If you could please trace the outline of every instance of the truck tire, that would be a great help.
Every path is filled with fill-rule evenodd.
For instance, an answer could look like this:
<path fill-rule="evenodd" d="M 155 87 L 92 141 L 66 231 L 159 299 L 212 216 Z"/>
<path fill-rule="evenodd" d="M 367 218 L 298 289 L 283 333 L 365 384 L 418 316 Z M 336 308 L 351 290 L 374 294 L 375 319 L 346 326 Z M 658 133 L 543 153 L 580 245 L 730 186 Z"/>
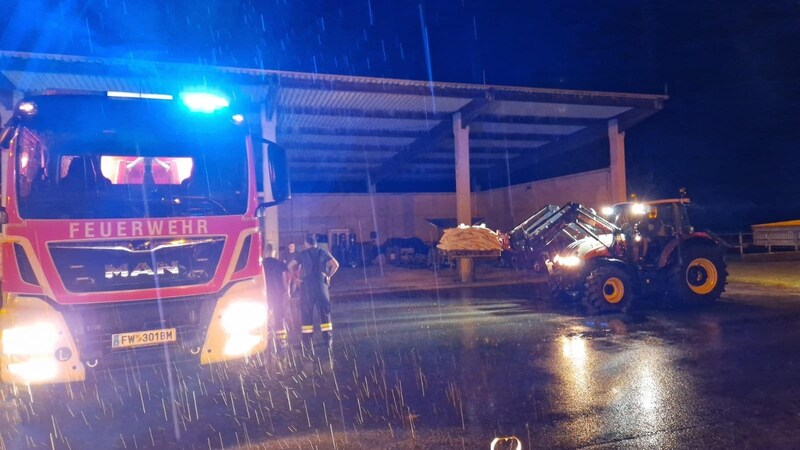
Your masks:
<path fill-rule="evenodd" d="M 630 305 L 633 297 L 633 287 L 631 277 L 624 269 L 611 265 L 601 265 L 591 272 L 586 279 L 583 300 L 589 314 L 605 312 L 626 312 Z"/>
<path fill-rule="evenodd" d="M 686 247 L 671 266 L 670 271 L 667 290 L 668 299 L 672 304 L 691 306 L 709 304 L 720 298 L 725 289 L 728 274 L 723 256 L 717 248 L 695 245 Z"/>

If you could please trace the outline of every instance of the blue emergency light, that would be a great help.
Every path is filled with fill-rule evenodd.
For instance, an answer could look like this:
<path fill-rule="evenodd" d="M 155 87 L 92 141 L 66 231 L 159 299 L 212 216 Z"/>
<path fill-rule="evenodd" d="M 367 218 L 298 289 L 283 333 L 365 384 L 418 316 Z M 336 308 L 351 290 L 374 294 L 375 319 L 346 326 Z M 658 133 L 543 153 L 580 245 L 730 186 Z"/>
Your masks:
<path fill-rule="evenodd" d="M 230 104 L 227 98 L 207 92 L 185 92 L 180 94 L 180 98 L 184 104 L 190 111 L 209 114 L 228 107 Z"/>

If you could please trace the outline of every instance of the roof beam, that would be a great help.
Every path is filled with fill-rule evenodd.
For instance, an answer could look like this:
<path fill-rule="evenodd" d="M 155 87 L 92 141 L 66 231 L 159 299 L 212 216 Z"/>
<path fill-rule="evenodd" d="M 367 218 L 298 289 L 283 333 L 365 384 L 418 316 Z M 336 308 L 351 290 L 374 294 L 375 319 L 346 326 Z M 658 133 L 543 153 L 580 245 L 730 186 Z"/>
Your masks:
<path fill-rule="evenodd" d="M 513 166 L 512 172 L 516 173 L 522 170 L 526 169 L 540 160 L 568 152 L 600 140 L 607 137 L 608 130 L 606 125 L 601 126 L 593 126 L 587 127 L 570 135 L 564 136 L 547 144 L 541 146 L 510 161 L 510 165 Z M 489 172 L 484 181 L 503 179 L 507 184 L 508 170 L 504 167 Z"/>
<path fill-rule="evenodd" d="M 297 162 L 342 161 L 349 161 L 354 163 L 375 162 L 381 162 L 395 154 L 388 152 L 367 154 L 328 152 L 307 152 L 298 153 L 288 152 L 288 160 L 291 162 L 297 161 Z"/>
<path fill-rule="evenodd" d="M 619 126 L 619 131 L 623 132 L 653 115 L 659 111 L 657 110 L 640 110 L 634 109 L 619 115 L 617 118 Z"/>
<path fill-rule="evenodd" d="M 629 107 L 660 110 L 667 96 L 653 95 L 643 95 L 603 92 L 581 91 L 573 91 L 545 89 L 522 88 L 524 89 L 497 89 L 495 99 L 499 101 L 539 102 L 607 106 Z"/>
<path fill-rule="evenodd" d="M 312 168 L 329 170 L 330 169 L 342 169 L 352 171 L 360 170 L 366 174 L 366 169 L 376 166 L 379 162 L 366 162 L 362 160 L 357 162 L 347 161 L 306 161 L 290 160 L 289 163 L 290 168 Z"/>
<path fill-rule="evenodd" d="M 356 145 L 336 143 L 318 143 L 314 142 L 310 143 L 292 143 L 284 140 L 280 144 L 285 147 L 291 152 L 305 150 L 317 150 L 335 152 L 362 152 L 366 153 L 373 152 L 396 152 L 404 150 L 406 146 L 388 145 L 366 145 L 360 144 Z"/>
<path fill-rule="evenodd" d="M 606 123 L 607 119 L 582 118 L 564 117 L 521 116 L 511 115 L 489 114 L 483 114 L 476 118 L 474 122 L 479 123 L 492 123 L 515 124 L 538 125 L 555 125 L 578 126 L 600 125 Z"/>
<path fill-rule="evenodd" d="M 514 153 L 496 152 L 491 153 L 479 152 L 475 152 L 471 147 L 470 156 L 470 160 L 481 161 L 491 161 L 504 160 L 507 158 L 517 157 L 519 153 L 515 151 Z M 428 152 L 421 156 L 417 161 L 440 160 L 447 160 L 452 161 L 454 157 L 453 152 Z"/>
<path fill-rule="evenodd" d="M 429 111 L 408 111 L 396 110 L 392 111 L 384 110 L 371 110 L 344 108 L 326 108 L 304 107 L 293 106 L 295 107 L 283 107 L 278 111 L 282 115 L 308 115 L 346 117 L 361 118 L 374 118 L 404 120 L 429 120 L 434 121 L 445 120 L 449 118 L 450 114 L 446 113 Z"/>
<path fill-rule="evenodd" d="M 351 136 L 382 137 L 404 137 L 421 138 L 426 136 L 428 132 L 420 131 L 397 129 L 349 129 L 335 128 L 313 127 L 301 127 L 281 126 L 279 123 L 278 131 L 283 137 L 295 135 L 328 135 Z"/>
<path fill-rule="evenodd" d="M 470 140 L 486 140 L 509 141 L 551 141 L 560 137 L 561 136 L 567 136 L 567 134 L 552 134 L 530 133 L 507 133 L 485 132 L 470 133 Z M 604 126 L 606 122 L 603 120 L 602 125 Z"/>
<path fill-rule="evenodd" d="M 426 149 L 437 146 L 440 140 L 453 133 L 452 129 L 453 125 L 452 116 L 447 120 L 443 120 L 429 131 L 426 135 L 419 138 L 408 146 L 406 150 L 398 153 L 372 172 L 372 182 L 376 183 L 397 172 L 398 168 L 407 164 L 426 150 Z M 492 98 L 490 94 L 485 97 L 473 99 L 458 111 L 461 115 L 462 125 L 466 126 L 482 113 L 491 103 Z"/>

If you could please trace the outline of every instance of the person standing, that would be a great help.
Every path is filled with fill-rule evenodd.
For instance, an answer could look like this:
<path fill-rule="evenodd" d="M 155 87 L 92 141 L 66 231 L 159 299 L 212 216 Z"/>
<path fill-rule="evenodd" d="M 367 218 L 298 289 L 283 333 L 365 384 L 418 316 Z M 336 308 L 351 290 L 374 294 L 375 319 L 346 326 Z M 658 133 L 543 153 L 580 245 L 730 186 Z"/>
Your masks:
<path fill-rule="evenodd" d="M 281 261 L 287 266 L 290 277 L 289 296 L 293 297 L 298 289 L 299 283 L 299 278 L 297 274 L 297 270 L 299 262 L 299 254 L 296 250 L 296 244 L 293 242 L 288 242 L 287 249 L 281 256 Z"/>
<path fill-rule="evenodd" d="M 306 239 L 304 251 L 299 256 L 299 270 L 301 281 L 300 289 L 301 293 L 301 312 L 302 326 L 301 330 L 303 344 L 307 350 L 311 348 L 314 329 L 313 322 L 314 310 L 318 310 L 320 317 L 320 329 L 326 346 L 329 350 L 332 345 L 332 337 L 331 306 L 329 288 L 331 278 L 339 268 L 339 264 L 333 256 L 326 250 L 318 247 L 315 236 L 310 234 Z"/>
<path fill-rule="evenodd" d="M 276 258 L 276 253 L 273 245 L 268 243 L 265 246 L 262 263 L 266 281 L 267 300 L 270 312 L 270 329 L 273 330 L 276 344 L 281 348 L 285 348 L 288 342 L 287 327 L 287 313 L 288 307 L 290 275 L 286 264 Z"/>

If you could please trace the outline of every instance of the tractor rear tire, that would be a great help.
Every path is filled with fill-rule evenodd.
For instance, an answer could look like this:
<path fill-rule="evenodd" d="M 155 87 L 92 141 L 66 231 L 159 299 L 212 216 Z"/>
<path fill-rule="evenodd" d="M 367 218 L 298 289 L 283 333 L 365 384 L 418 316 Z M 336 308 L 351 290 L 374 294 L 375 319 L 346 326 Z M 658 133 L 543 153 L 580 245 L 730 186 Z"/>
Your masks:
<path fill-rule="evenodd" d="M 724 292 L 728 274 L 725 261 L 720 251 L 716 248 L 697 245 L 686 247 L 671 266 L 667 289 L 668 301 L 675 305 L 694 306 L 709 304 L 719 299 Z"/>
<path fill-rule="evenodd" d="M 592 271 L 586 279 L 583 298 L 583 302 L 589 314 L 612 312 L 627 312 L 634 296 L 632 279 L 625 269 L 611 265 L 601 265 Z"/>

